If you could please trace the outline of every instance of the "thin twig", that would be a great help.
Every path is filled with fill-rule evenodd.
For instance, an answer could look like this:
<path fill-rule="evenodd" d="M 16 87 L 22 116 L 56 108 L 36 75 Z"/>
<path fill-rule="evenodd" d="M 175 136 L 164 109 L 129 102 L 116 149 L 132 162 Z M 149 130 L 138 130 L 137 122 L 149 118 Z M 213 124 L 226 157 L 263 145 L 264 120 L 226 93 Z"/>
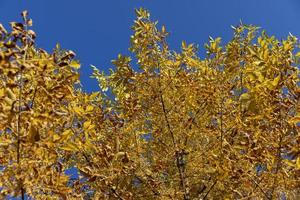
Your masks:
<path fill-rule="evenodd" d="M 217 179 L 210 188 L 206 194 L 203 198 L 203 200 L 205 200 L 206 199 L 208 195 L 214 187 L 218 181 Z"/>

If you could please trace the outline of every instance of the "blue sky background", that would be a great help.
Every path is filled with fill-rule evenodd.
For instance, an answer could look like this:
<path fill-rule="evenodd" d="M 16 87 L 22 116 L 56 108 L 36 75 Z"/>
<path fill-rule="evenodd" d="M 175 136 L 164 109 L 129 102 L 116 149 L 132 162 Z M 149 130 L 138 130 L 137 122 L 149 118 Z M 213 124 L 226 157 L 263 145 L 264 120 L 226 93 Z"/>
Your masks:
<path fill-rule="evenodd" d="M 91 72 L 90 63 L 105 71 L 112 66 L 110 61 L 116 57 L 118 53 L 129 54 L 128 50 L 130 34 L 132 33 L 130 28 L 134 19 L 134 8 L 144 7 L 150 10 L 152 18 L 159 21 L 159 25 L 166 25 L 167 30 L 171 33 L 168 40 L 172 49 L 179 49 L 182 40 L 186 40 L 189 43 L 194 43 L 199 44 L 200 50 L 200 56 L 204 54 L 203 46 L 208 40 L 208 36 L 216 37 L 221 36 L 224 42 L 228 41 L 232 36 L 232 31 L 229 25 L 238 25 L 241 18 L 243 23 L 256 25 L 266 29 L 269 35 L 274 35 L 280 39 L 286 37 L 289 32 L 298 37 L 300 36 L 300 0 L 252 0 L 248 1 L 242 0 L 126 0 L 50 0 L 0 0 L 0 22 L 8 26 L 8 22 L 21 20 L 20 14 L 22 10 L 28 10 L 34 23 L 34 29 L 38 36 L 37 42 L 38 46 L 49 51 L 53 49 L 56 43 L 60 43 L 62 48 L 74 50 L 82 63 L 81 78 L 85 91 L 92 91 L 99 90 L 96 81 L 89 78 Z"/>

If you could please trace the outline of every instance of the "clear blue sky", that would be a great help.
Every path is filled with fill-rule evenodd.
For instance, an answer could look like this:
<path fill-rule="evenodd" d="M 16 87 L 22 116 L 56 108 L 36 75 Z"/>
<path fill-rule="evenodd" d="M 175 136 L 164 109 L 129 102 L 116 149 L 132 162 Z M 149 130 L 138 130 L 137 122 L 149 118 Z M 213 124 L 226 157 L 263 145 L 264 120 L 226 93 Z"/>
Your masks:
<path fill-rule="evenodd" d="M 107 70 L 111 66 L 110 61 L 116 57 L 118 53 L 128 54 L 129 40 L 131 32 L 130 28 L 134 19 L 134 8 L 144 7 L 150 10 L 153 19 L 158 20 L 160 25 L 166 25 L 167 29 L 171 34 L 168 40 L 172 49 L 179 49 L 182 40 L 199 45 L 203 52 L 203 44 L 208 41 L 208 36 L 217 37 L 222 37 L 224 42 L 228 41 L 232 35 L 232 31 L 229 25 L 235 25 L 239 23 L 240 19 L 247 24 L 253 24 L 261 27 L 267 30 L 270 35 L 274 35 L 280 39 L 287 36 L 289 32 L 298 37 L 300 36 L 300 0 L 181 0 L 84 0 L 8 0 L 0 0 L 0 23 L 7 24 L 11 21 L 17 21 L 21 19 L 19 14 L 23 10 L 28 10 L 34 23 L 34 29 L 38 36 L 38 46 L 47 50 L 52 50 L 56 43 L 60 43 L 63 48 L 72 50 L 76 53 L 82 64 L 81 77 L 82 82 L 86 91 L 94 91 L 98 89 L 96 82 L 88 78 L 91 72 L 89 65 L 92 64 L 103 70 Z"/>

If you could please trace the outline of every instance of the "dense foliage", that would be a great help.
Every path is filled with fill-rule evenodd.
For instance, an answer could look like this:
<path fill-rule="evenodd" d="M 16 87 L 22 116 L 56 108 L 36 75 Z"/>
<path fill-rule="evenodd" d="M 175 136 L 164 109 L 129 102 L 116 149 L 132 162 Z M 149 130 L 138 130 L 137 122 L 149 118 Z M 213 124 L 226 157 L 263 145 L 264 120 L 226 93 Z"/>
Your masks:
<path fill-rule="evenodd" d="M 26 10 L 22 13 L 23 23 L 11 22 L 11 31 L 7 31 L 0 23 L 0 183 L 1 199 L 10 196 L 29 197 L 35 199 L 227 199 L 276 199 L 280 198 L 297 199 L 300 193 L 299 72 L 299 40 L 291 35 L 280 41 L 254 26 L 241 25 L 234 27 L 233 39 L 221 47 L 221 38 L 211 39 L 205 46 L 208 55 L 202 59 L 197 55 L 197 46 L 183 42 L 180 53 L 170 50 L 166 40 L 168 33 L 165 27 L 158 28 L 157 23 L 150 20 L 149 12 L 140 8 L 136 13 L 137 17 L 134 22 L 130 50 L 135 56 L 136 63 L 128 56 L 120 55 L 112 62 L 114 67 L 107 76 L 93 66 L 94 71 L 92 77 L 99 81 L 100 91 L 88 94 L 81 90 L 78 71 L 80 64 L 75 58 L 75 52 L 63 50 L 57 45 L 51 54 L 35 46 L 35 34 L 30 28 L 33 22 L 28 18 Z M 67 169 L 79 174 L 71 176 L 65 174 Z"/>

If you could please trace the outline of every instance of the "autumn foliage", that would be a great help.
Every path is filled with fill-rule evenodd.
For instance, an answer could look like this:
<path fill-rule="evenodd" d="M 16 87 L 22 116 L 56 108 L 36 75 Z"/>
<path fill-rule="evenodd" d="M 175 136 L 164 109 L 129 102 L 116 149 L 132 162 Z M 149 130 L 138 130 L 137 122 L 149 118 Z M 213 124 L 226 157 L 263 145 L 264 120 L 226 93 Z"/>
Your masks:
<path fill-rule="evenodd" d="M 182 42 L 181 52 L 170 50 L 167 41 L 168 32 L 164 26 L 158 27 L 157 23 L 150 20 L 149 12 L 143 9 L 138 9 L 133 27 L 130 50 L 136 58 L 120 55 L 111 62 L 114 66 L 108 75 L 93 66 L 93 76 L 99 83 L 100 90 L 89 94 L 82 91 L 79 79 L 79 64 L 74 52 L 61 49 L 58 44 L 53 52 L 49 53 L 35 45 L 35 33 L 30 29 L 32 22 L 25 10 L 22 14 L 23 23 L 12 22 L 10 32 L 0 25 L 0 199 L 12 196 L 37 199 L 179 199 L 298 199 L 300 194 L 299 71 L 300 54 L 299 49 L 299 40 L 291 34 L 285 39 L 280 41 L 254 26 L 241 24 L 233 28 L 233 38 L 227 44 L 221 45 L 221 38 L 210 38 L 205 47 L 208 55 L 204 58 L 200 58 L 197 53 L 198 46 Z M 79 175 L 75 176 L 66 175 L 65 171 L 70 169 Z"/>

